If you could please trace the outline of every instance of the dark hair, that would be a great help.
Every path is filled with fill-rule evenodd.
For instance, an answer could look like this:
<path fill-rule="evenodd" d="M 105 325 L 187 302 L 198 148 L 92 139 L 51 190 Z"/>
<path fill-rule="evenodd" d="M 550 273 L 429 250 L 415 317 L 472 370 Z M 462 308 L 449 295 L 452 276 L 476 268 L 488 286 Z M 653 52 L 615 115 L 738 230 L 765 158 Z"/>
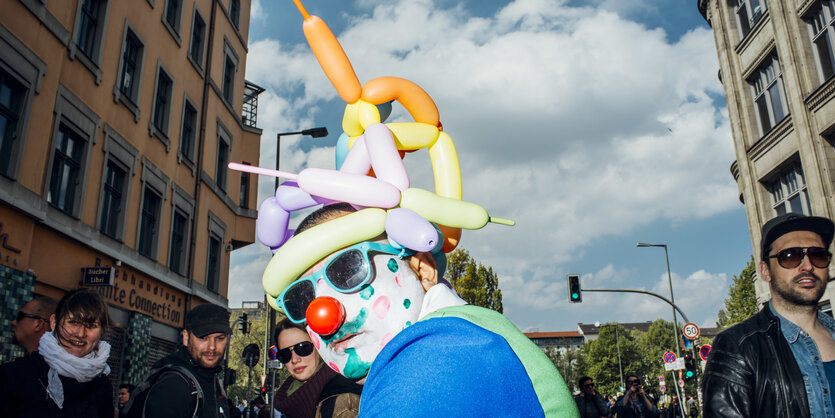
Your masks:
<path fill-rule="evenodd" d="M 590 380 L 594 380 L 591 377 L 587 376 L 583 376 L 579 378 L 578 383 L 578 387 L 581 389 L 583 389 L 584 385 L 584 383 Z"/>
<path fill-rule="evenodd" d="M 58 301 L 53 298 L 46 296 L 35 296 L 31 301 L 35 302 L 33 309 L 34 313 L 37 315 L 48 319 L 51 315 L 55 313 Z"/>
<path fill-rule="evenodd" d="M 306 216 L 297 227 L 294 233 L 294 236 L 299 234 L 304 231 L 315 226 L 328 221 L 336 217 L 352 212 L 356 212 L 356 209 L 348 203 L 335 203 L 337 204 L 326 205 Z"/>
<path fill-rule="evenodd" d="M 122 383 L 119 385 L 119 389 L 126 389 L 129 391 L 127 392 L 132 392 L 134 390 L 135 386 L 131 384 L 127 383 Z"/>
<path fill-rule="evenodd" d="M 640 381 L 640 377 L 634 374 L 630 374 L 632 373 L 628 374 L 627 374 L 624 380 L 624 381 L 628 381 L 632 376 Z"/>
<path fill-rule="evenodd" d="M 71 316 L 76 320 L 83 322 L 85 326 L 89 325 L 98 324 L 102 331 L 101 338 L 103 338 L 110 324 L 110 318 L 108 308 L 104 300 L 100 294 L 88 288 L 80 288 L 69 291 L 58 303 L 55 313 L 55 329 L 53 332 L 54 336 L 60 341 L 66 339 L 62 334 L 62 329 L 61 324 Z"/>
<path fill-rule="evenodd" d="M 278 342 L 278 337 L 281 332 L 287 329 L 294 328 L 301 330 L 307 333 L 306 328 L 301 324 L 296 324 L 286 317 L 280 321 L 276 324 L 275 329 L 273 334 L 275 343 L 277 346 Z"/>

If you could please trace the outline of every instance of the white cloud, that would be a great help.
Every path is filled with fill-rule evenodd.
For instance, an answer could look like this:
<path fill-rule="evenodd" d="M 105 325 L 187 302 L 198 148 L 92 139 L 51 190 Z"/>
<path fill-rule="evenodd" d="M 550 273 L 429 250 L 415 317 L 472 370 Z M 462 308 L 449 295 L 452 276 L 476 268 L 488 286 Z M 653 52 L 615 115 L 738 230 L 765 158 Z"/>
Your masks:
<path fill-rule="evenodd" d="M 509 315 L 528 307 L 541 309 L 564 297 L 564 283 L 555 284 L 549 277 L 562 277 L 560 265 L 579 256 L 596 238 L 625 233 L 658 220 L 703 219 L 737 206 L 737 188 L 727 170 L 734 157 L 725 109 L 716 109 L 710 96 L 723 93 L 715 74 L 718 67 L 712 34 L 706 29 L 694 29 L 672 44 L 661 29 L 652 30 L 617 16 L 610 1 L 598 7 L 569 7 L 561 0 L 519 0 L 509 3 L 493 17 L 471 17 L 461 5 L 443 10 L 431 0 L 403 0 L 395 2 L 364 2 L 370 12 L 349 18 L 348 30 L 337 34 L 362 82 L 387 74 L 414 80 L 432 96 L 438 106 L 444 127 L 454 140 L 461 164 L 465 199 L 482 204 L 493 215 L 517 220 L 515 228 L 491 225 L 479 231 L 465 231 L 462 243 L 478 261 L 494 267 L 500 277 Z M 276 40 L 264 39 L 250 43 L 246 78 L 268 88 L 259 101 L 259 126 L 264 129 L 261 164 L 273 167 L 275 156 L 274 134 L 313 126 L 338 97 L 306 45 L 286 45 Z M 308 166 L 333 167 L 333 148 L 316 148 L 303 153 L 298 137 L 281 138 L 281 168 L 294 172 Z M 431 170 L 426 154 L 418 152 L 406 158 L 413 184 L 432 189 Z M 724 275 L 695 272 L 682 281 L 684 287 L 704 280 L 716 285 Z M 614 267 L 609 266 L 589 276 L 589 280 L 615 280 Z M 261 199 L 271 193 L 272 179 L 262 179 L 259 185 Z M 654 312 L 649 303 L 635 298 L 635 312 Z M 636 0 L 622 6 L 634 11 L 650 4 Z M 395 113 L 390 121 L 407 121 Z M 329 127 L 334 135 L 340 127 Z"/>

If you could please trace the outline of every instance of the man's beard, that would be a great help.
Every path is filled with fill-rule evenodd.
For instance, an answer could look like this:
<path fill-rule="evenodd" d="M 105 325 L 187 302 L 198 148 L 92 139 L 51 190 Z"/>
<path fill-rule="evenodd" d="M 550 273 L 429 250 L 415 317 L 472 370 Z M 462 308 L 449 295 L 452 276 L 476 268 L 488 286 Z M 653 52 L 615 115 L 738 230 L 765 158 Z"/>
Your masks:
<path fill-rule="evenodd" d="M 826 282 L 813 273 L 802 273 L 793 277 L 790 282 L 784 286 L 784 283 L 776 278 L 772 279 L 772 291 L 780 296 L 784 300 L 794 305 L 801 306 L 816 306 L 826 289 Z M 810 296 L 798 290 L 795 286 L 798 280 L 804 277 L 811 277 L 815 279 L 817 288 L 814 294 Z"/>
<path fill-rule="evenodd" d="M 206 368 L 214 368 L 219 364 L 223 357 L 223 353 L 215 353 L 216 360 L 214 364 L 209 364 L 203 359 L 202 355 L 209 352 L 199 352 L 189 347 L 188 350 L 193 360 L 200 366 Z"/>

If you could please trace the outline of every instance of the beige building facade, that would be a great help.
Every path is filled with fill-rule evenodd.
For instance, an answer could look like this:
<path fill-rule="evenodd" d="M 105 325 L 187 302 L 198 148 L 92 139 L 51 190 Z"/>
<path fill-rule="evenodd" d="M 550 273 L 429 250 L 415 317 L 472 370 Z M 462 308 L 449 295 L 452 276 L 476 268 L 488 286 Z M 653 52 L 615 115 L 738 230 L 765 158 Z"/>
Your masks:
<path fill-rule="evenodd" d="M 782 213 L 793 212 L 832 218 L 835 212 L 835 86 L 835 0 L 698 0 L 699 10 L 713 29 L 720 68 L 718 75 L 723 85 L 732 129 L 736 158 L 730 169 L 739 187 L 739 197 L 746 209 L 755 260 L 760 260 L 761 227 L 768 220 Z M 762 304 L 770 298 L 767 284 L 756 278 L 757 300 Z M 831 310 L 832 285 L 821 301 L 822 309 Z"/>
<path fill-rule="evenodd" d="M 0 318 L 6 331 L 23 303 L 36 294 L 60 298 L 66 291 L 81 286 L 95 287 L 106 298 L 116 325 L 109 334 L 113 383 L 140 381 L 152 363 L 177 347 L 186 311 L 200 303 L 227 305 L 230 252 L 255 241 L 256 182 L 247 175 L 226 169 L 229 161 L 258 164 L 261 130 L 256 127 L 257 97 L 264 90 L 244 79 L 248 42 L 250 0 L 0 0 L 0 201 Z M 22 354 L 10 342 L 7 331 L 0 340 L 0 362 Z"/>

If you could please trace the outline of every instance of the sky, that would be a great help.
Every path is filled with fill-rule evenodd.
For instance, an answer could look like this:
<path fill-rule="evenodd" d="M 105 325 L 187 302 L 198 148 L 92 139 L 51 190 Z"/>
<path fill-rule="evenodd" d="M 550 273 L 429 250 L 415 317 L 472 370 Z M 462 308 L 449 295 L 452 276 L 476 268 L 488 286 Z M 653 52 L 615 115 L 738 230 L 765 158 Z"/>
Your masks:
<path fill-rule="evenodd" d="M 713 327 L 733 279 L 744 268 L 752 252 L 745 212 L 729 168 L 735 157 L 712 32 L 697 10 L 697 0 L 387 0 L 305 0 L 307 11 L 322 18 L 341 42 L 362 84 L 379 76 L 397 76 L 416 82 L 435 100 L 445 130 L 454 141 L 461 167 L 464 199 L 485 207 L 491 215 L 516 220 L 514 227 L 491 224 L 480 230 L 464 231 L 460 244 L 479 262 L 495 269 L 503 295 L 504 314 L 524 331 L 571 331 L 580 323 L 672 320 L 671 308 L 656 298 L 637 294 L 585 292 L 582 303 L 569 303 L 566 275 L 579 273 L 583 289 L 641 289 L 670 296 L 664 248 L 636 248 L 636 242 L 667 244 L 675 301 L 694 324 Z M 301 16 L 290 0 L 253 0 L 246 78 L 267 89 L 260 95 L 257 125 L 262 129 L 261 166 L 275 167 L 276 134 L 323 126 L 330 130 L 327 138 L 281 136 L 280 169 L 297 173 L 307 167 L 334 168 L 334 145 L 340 134 L 344 104 L 321 70 L 303 36 Z M 233 308 L 243 301 L 262 300 L 261 274 L 272 253 L 258 242 L 231 253 L 229 301 Z M 431 164 L 425 150 L 408 155 L 405 162 L 413 186 L 433 190 Z M 258 204 L 274 192 L 273 178 L 260 178 Z M 388 122 L 412 122 L 406 110 L 396 104 Z M 291 229 L 304 213 L 291 219 Z"/>

